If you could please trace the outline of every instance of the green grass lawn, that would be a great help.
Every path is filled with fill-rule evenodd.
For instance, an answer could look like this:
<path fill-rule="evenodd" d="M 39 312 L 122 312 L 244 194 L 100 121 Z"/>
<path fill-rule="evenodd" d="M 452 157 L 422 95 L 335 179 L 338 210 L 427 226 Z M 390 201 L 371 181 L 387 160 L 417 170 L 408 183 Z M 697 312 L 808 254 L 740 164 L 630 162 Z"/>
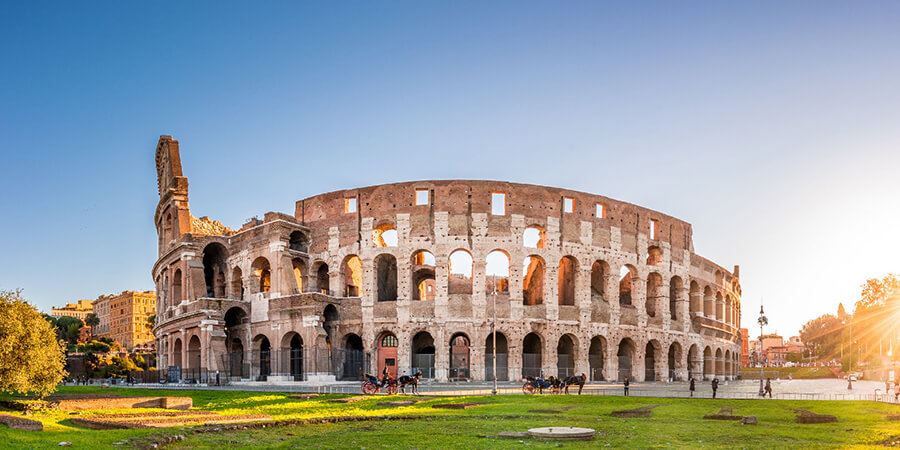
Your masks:
<path fill-rule="evenodd" d="M 191 433 L 190 428 L 173 428 L 162 430 L 121 430 L 101 431 L 79 428 L 69 422 L 70 412 L 40 412 L 31 417 L 44 423 L 45 432 L 13 431 L 0 425 L 0 448 L 34 448 L 55 447 L 61 441 L 73 442 L 73 448 L 125 448 L 151 436 L 183 435 L 187 438 L 171 447 L 176 448 L 240 447 L 289 448 L 464 448 L 469 449 L 522 447 L 547 448 L 551 447 L 582 448 L 603 446 L 620 447 L 832 447 L 873 446 L 888 439 L 900 441 L 900 422 L 887 421 L 887 414 L 900 415 L 900 407 L 873 402 L 681 399 L 598 396 L 528 396 L 518 395 L 434 398 L 410 406 L 397 408 L 378 406 L 378 402 L 405 397 L 378 396 L 352 404 L 331 403 L 325 398 L 295 400 L 282 393 L 219 391 L 173 391 L 80 387 L 64 387 L 59 393 L 110 393 L 153 396 L 168 395 L 193 397 L 194 409 L 215 411 L 221 414 L 269 414 L 275 419 L 299 419 L 338 416 L 420 415 L 425 417 L 413 420 L 344 422 L 333 424 L 300 425 L 208 433 Z M 597 438 L 591 442 L 518 441 L 491 437 L 502 431 L 526 431 L 529 427 L 560 426 L 590 427 L 597 430 Z M 755 415 L 760 423 L 756 426 L 742 425 L 738 422 L 703 420 L 703 415 L 716 413 L 721 407 L 733 407 L 735 415 Z M 836 415 L 838 422 L 826 424 L 796 424 L 794 408 L 803 408 L 816 413 Z M 650 418 L 622 419 L 610 417 L 610 411 L 658 404 Z M 474 402 L 488 403 L 465 411 L 430 408 L 436 403 Z M 565 406 L 575 406 L 558 414 L 530 413 L 529 409 L 558 409 Z M 87 411 L 83 415 L 124 411 L 123 410 Z M 126 446 L 113 444 L 131 438 Z"/>

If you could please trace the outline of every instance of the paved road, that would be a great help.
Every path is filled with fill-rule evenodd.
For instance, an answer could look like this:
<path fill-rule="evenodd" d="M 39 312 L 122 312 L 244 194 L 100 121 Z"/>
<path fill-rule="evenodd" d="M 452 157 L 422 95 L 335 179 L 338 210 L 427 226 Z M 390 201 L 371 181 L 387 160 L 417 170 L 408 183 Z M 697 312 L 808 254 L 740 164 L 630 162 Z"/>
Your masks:
<path fill-rule="evenodd" d="M 845 400 L 886 400 L 884 393 L 885 383 L 876 381 L 854 381 L 852 390 L 847 390 L 847 381 L 838 379 L 823 379 L 821 380 L 772 380 L 774 397 L 778 399 Z M 287 382 L 285 383 L 245 383 L 223 386 L 156 384 L 135 385 L 135 387 L 162 389 L 197 389 L 334 393 L 360 394 L 360 382 L 336 382 L 323 385 L 300 382 Z M 420 384 L 419 390 L 422 395 L 485 395 L 491 392 L 491 383 L 473 382 L 445 383 L 432 383 L 427 381 Z M 631 383 L 630 395 L 635 396 L 666 397 L 689 397 L 688 384 L 683 382 L 667 383 Z M 752 380 L 721 382 L 717 394 L 718 398 L 758 398 L 759 382 Z M 585 386 L 583 393 L 591 395 L 623 395 L 621 383 L 590 383 Z M 505 382 L 498 384 L 500 394 L 522 394 L 521 382 Z M 696 386 L 695 397 L 710 398 L 712 394 L 710 382 L 698 382 Z M 892 397 L 886 399 L 894 401 Z"/>

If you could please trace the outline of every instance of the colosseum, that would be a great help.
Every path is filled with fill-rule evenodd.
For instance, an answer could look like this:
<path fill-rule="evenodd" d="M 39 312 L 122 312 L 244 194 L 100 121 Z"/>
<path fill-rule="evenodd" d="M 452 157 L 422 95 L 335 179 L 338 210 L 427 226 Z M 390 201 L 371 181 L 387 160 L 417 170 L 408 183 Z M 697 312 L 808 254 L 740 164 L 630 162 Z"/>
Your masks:
<path fill-rule="evenodd" d="M 694 253 L 691 224 L 658 212 L 602 196 L 559 188 L 497 181 L 450 180 L 405 182 L 331 192 L 296 201 L 293 214 L 270 212 L 234 230 L 206 217 L 193 217 L 188 204 L 188 182 L 182 171 L 177 140 L 161 135 L 156 150 L 159 196 L 155 216 L 160 254 L 152 270 L 158 297 L 155 328 L 159 368 L 172 379 L 205 382 L 217 373 L 223 382 L 269 382 L 355 380 L 364 372 L 379 373 L 386 368 L 396 376 L 422 370 L 424 377 L 440 381 L 493 379 L 495 353 L 497 379 L 514 381 L 529 375 L 586 375 L 592 380 L 658 381 L 734 377 L 740 368 L 740 295 L 739 266 L 730 271 Z"/>

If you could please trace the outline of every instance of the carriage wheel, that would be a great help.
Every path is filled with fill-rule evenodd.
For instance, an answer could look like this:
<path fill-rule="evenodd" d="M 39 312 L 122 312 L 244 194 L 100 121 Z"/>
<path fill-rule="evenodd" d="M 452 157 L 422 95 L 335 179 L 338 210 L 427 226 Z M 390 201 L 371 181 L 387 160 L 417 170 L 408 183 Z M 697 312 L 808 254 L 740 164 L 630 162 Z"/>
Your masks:
<path fill-rule="evenodd" d="M 526 382 L 523 386 L 523 393 L 526 394 L 534 394 L 535 390 L 534 386 L 529 382 Z"/>
<path fill-rule="evenodd" d="M 377 390 L 377 388 L 374 383 L 368 382 L 370 381 L 365 381 L 362 385 L 361 389 L 364 394 L 370 394 L 368 395 L 374 394 Z"/>
<path fill-rule="evenodd" d="M 388 395 L 397 395 L 399 390 L 399 389 L 398 385 L 394 384 L 390 385 L 388 385 L 386 391 Z"/>

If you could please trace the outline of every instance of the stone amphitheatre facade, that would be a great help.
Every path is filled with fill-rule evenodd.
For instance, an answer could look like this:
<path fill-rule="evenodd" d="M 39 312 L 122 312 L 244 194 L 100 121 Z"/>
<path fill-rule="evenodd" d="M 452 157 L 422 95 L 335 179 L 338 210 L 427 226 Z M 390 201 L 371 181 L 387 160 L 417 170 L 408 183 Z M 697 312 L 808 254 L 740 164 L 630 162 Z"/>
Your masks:
<path fill-rule="evenodd" d="M 498 380 L 516 380 L 526 375 L 568 375 L 585 373 L 593 380 L 652 380 L 733 377 L 739 369 L 741 304 L 738 266 L 732 272 L 694 253 L 691 224 L 661 213 L 601 196 L 557 188 L 496 181 L 416 181 L 336 191 L 297 201 L 293 215 L 270 212 L 235 231 L 207 218 L 192 217 L 188 204 L 188 183 L 182 172 L 177 140 L 162 135 L 155 150 L 160 199 L 154 216 L 159 236 L 159 257 L 152 270 L 159 300 L 155 329 L 159 367 L 175 378 L 203 380 L 217 371 L 222 381 L 358 379 L 362 372 L 408 374 L 421 369 L 427 379 L 492 380 L 495 346 Z M 496 344 L 491 331 L 496 322 Z"/>

